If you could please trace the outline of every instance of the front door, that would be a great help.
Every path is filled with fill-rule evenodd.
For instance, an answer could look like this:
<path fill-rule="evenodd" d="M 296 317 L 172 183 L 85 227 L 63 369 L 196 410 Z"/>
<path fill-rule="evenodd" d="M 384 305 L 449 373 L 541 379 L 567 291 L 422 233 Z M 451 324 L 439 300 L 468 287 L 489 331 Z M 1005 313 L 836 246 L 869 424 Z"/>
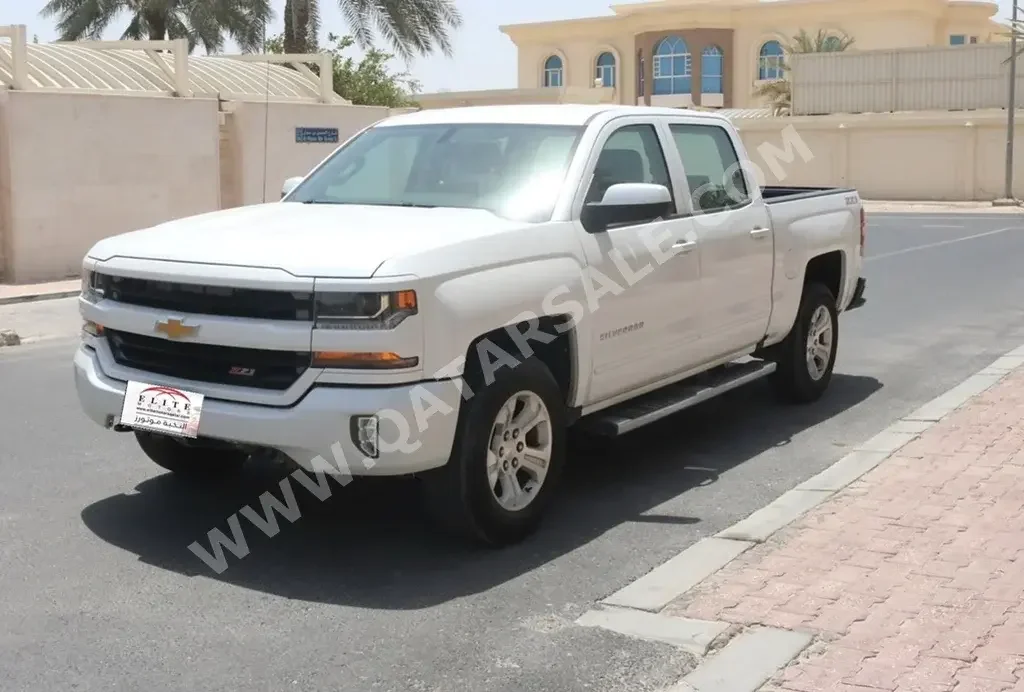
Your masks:
<path fill-rule="evenodd" d="M 670 121 L 669 129 L 683 164 L 692 202 L 694 227 L 701 252 L 701 327 L 703 360 L 708 361 L 752 347 L 764 337 L 771 314 L 774 246 L 770 220 L 756 183 L 740 169 L 736 146 L 726 128 L 713 123 L 701 122 Z"/>
<path fill-rule="evenodd" d="M 681 368 L 678 364 L 696 352 L 700 266 L 692 219 L 671 218 L 590 233 L 578 224 L 587 260 L 590 303 L 586 309 L 594 341 L 590 392 L 585 400 L 591 405 L 658 380 Z M 662 146 L 669 145 L 650 118 L 637 117 L 614 120 L 599 136 L 588 170 L 594 174 L 583 199 L 578 201 L 575 218 L 585 202 L 600 201 L 609 186 L 619 183 L 652 183 L 666 186 L 676 198 Z M 681 325 L 687 325 L 693 342 L 673 345 L 667 349 L 666 335 Z"/>

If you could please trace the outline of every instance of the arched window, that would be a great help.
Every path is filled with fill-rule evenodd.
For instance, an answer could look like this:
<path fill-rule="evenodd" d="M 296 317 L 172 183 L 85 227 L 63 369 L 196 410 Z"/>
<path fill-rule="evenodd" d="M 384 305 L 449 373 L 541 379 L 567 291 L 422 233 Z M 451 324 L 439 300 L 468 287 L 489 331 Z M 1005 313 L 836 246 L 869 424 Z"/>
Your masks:
<path fill-rule="evenodd" d="M 615 78 L 616 64 L 614 56 L 609 52 L 603 52 L 597 58 L 596 63 L 595 78 L 601 80 L 603 87 L 615 87 Z"/>
<path fill-rule="evenodd" d="M 659 43 L 654 52 L 653 78 L 654 86 L 652 93 L 656 95 L 679 94 L 691 94 L 691 78 L 692 72 L 691 57 L 688 47 L 681 37 L 668 36 Z"/>
<path fill-rule="evenodd" d="M 717 45 L 707 46 L 702 52 L 701 61 L 701 92 L 705 94 L 723 94 L 724 68 L 724 56 L 722 50 Z"/>
<path fill-rule="evenodd" d="M 562 87 L 564 81 L 563 76 L 564 72 L 562 59 L 559 56 L 553 55 L 545 60 L 544 67 L 543 83 L 544 87 Z"/>
<path fill-rule="evenodd" d="M 822 43 L 823 52 L 832 52 L 841 51 L 842 43 L 838 37 L 830 35 L 831 36 L 826 37 Z"/>
<path fill-rule="evenodd" d="M 775 80 L 783 78 L 784 51 L 780 43 L 774 40 L 770 40 L 762 45 L 759 53 L 758 66 L 758 80 Z"/>

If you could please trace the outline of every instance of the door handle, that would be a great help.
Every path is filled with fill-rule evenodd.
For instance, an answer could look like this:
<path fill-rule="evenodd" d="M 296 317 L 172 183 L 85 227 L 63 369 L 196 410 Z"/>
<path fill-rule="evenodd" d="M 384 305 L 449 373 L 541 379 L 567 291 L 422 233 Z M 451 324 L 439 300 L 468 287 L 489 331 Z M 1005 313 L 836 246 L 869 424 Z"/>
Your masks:
<path fill-rule="evenodd" d="M 766 237 L 771 232 L 770 228 L 754 227 L 750 232 L 751 237 L 755 239 L 760 239 Z"/>
<path fill-rule="evenodd" d="M 696 241 L 678 241 L 672 245 L 673 254 L 685 254 L 691 252 L 696 245 Z"/>

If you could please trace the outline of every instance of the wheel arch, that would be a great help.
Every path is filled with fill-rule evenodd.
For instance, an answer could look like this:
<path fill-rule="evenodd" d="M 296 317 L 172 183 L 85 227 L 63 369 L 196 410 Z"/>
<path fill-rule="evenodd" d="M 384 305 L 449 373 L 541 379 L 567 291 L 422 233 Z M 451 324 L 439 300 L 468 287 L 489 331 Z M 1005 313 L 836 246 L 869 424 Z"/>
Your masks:
<path fill-rule="evenodd" d="M 578 335 L 573 317 L 569 314 L 554 314 L 520 321 L 503 327 L 492 329 L 474 338 L 466 348 L 463 374 L 471 388 L 480 385 L 483 371 L 482 362 L 486 357 L 489 364 L 503 358 L 502 352 L 507 353 L 517 362 L 536 356 L 551 372 L 559 386 L 564 401 L 568 409 L 573 409 L 578 398 L 580 381 L 577 359 Z"/>

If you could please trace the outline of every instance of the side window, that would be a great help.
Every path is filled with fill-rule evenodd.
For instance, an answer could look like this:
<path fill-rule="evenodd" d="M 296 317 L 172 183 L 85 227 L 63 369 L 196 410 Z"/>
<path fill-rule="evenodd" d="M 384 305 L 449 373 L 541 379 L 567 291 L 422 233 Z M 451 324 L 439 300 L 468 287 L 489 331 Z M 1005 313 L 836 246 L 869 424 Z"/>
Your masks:
<path fill-rule="evenodd" d="M 666 161 L 654 126 L 648 124 L 627 125 L 614 132 L 606 141 L 599 156 L 591 185 L 586 197 L 586 203 L 601 201 L 609 186 L 620 183 L 651 183 L 663 185 L 672 191 Z"/>
<path fill-rule="evenodd" d="M 740 166 L 735 148 L 725 128 L 713 125 L 670 124 L 670 130 L 684 167 L 695 213 L 709 213 L 746 205 L 750 199 L 749 191 Z"/>

